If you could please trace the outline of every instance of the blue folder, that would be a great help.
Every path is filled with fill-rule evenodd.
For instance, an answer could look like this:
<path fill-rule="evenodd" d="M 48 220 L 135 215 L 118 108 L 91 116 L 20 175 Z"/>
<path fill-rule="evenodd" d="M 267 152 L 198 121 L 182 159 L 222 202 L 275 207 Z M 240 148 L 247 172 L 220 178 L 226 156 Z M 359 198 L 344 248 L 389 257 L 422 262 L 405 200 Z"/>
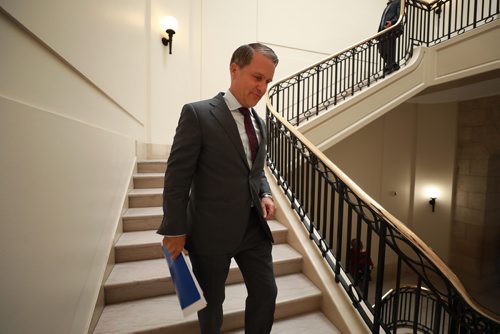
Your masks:
<path fill-rule="evenodd" d="M 161 244 L 167 262 L 175 289 L 184 317 L 185 317 L 204 308 L 206 304 L 202 291 L 193 273 L 186 257 L 182 251 L 175 261 L 172 261 L 170 254 L 167 248 Z"/>

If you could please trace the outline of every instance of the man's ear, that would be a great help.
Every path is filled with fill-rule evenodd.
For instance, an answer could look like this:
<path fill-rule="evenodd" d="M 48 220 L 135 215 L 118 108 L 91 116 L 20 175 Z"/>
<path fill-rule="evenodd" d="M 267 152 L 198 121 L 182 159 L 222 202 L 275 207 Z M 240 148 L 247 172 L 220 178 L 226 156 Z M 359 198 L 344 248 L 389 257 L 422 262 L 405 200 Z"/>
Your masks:
<path fill-rule="evenodd" d="M 230 74 L 232 79 L 237 72 L 239 68 L 238 64 L 232 63 L 230 65 Z"/>

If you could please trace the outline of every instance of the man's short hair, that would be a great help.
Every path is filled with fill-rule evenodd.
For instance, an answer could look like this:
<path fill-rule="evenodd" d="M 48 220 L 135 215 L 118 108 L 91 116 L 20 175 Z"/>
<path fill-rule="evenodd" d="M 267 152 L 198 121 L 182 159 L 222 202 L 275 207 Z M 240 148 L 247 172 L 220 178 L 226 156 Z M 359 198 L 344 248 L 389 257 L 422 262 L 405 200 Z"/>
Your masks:
<path fill-rule="evenodd" d="M 276 68 L 278 64 L 279 60 L 277 56 L 273 50 L 269 47 L 263 44 L 259 43 L 252 43 L 250 44 L 246 44 L 239 47 L 235 50 L 231 58 L 230 64 L 234 63 L 241 68 L 247 66 L 252 61 L 254 53 L 257 52 L 272 60 Z"/>

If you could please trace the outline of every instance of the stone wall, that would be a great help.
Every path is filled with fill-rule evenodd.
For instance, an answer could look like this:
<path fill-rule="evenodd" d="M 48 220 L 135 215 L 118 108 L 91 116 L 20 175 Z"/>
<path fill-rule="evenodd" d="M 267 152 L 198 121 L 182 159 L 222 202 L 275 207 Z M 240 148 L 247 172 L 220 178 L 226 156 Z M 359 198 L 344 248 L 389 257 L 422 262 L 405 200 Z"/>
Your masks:
<path fill-rule="evenodd" d="M 456 188 L 451 248 L 451 267 L 469 291 L 474 292 L 482 292 L 495 287 L 500 281 L 500 106 L 500 95 L 482 98 L 459 103 L 457 171 L 456 178 Z"/>

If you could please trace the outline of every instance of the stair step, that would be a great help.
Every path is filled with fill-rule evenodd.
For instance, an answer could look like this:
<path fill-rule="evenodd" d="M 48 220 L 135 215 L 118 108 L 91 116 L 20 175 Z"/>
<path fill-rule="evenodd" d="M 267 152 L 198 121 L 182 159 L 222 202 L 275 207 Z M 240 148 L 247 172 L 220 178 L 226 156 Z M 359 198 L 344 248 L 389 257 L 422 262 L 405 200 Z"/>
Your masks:
<path fill-rule="evenodd" d="M 115 246 L 115 263 L 161 258 L 163 256 L 162 251 L 159 245 L 162 239 L 162 236 L 157 234 L 155 230 L 148 230 L 146 231 L 127 232 L 122 234 Z"/>
<path fill-rule="evenodd" d="M 133 177 L 134 188 L 136 189 L 153 188 L 163 188 L 164 186 L 164 173 L 143 173 L 141 174 L 134 174 Z"/>
<path fill-rule="evenodd" d="M 199 333 L 196 314 L 183 318 L 176 295 L 172 294 L 163 296 L 127 302 L 106 306 L 95 329 L 94 333 L 143 333 L 147 332 L 162 333 Z M 321 301 L 321 291 L 301 273 L 283 276 L 277 277 L 278 293 L 275 317 L 278 319 L 293 316 L 301 313 L 315 311 L 319 309 Z M 227 285 L 226 290 L 226 299 L 224 305 L 225 314 L 223 327 L 225 331 L 244 327 L 244 310 L 246 294 L 246 289 L 243 283 Z"/>
<path fill-rule="evenodd" d="M 155 207 L 162 206 L 163 200 L 163 188 L 143 188 L 139 189 L 133 189 L 129 191 L 128 195 L 129 207 L 132 208 Z"/>
<path fill-rule="evenodd" d="M 322 312 L 314 312 L 312 313 L 306 314 L 289 318 L 282 319 L 274 322 L 272 330 L 272 334 L 302 334 L 306 333 L 325 334 L 339 334 L 341 333 L 329 320 Z M 224 332 L 224 334 L 244 334 L 244 328 L 239 330 L 235 330 Z"/>
<path fill-rule="evenodd" d="M 167 165 L 167 160 L 146 160 L 144 161 L 138 161 L 137 166 L 138 173 L 165 173 Z"/>
<path fill-rule="evenodd" d="M 124 232 L 115 246 L 115 262 L 117 263 L 151 259 L 162 258 L 163 254 L 159 245 L 159 244 L 163 236 L 156 234 L 155 230 L 145 230 L 147 231 Z M 278 222 L 273 220 L 268 222 L 272 232 L 275 244 L 285 243 L 287 234 L 287 228 Z"/>
<path fill-rule="evenodd" d="M 162 220 L 163 214 L 163 210 L 161 206 L 156 207 L 136 208 L 130 208 L 126 210 L 122 217 L 123 227 L 124 232 L 140 231 L 156 229 L 160 226 Z"/>
<path fill-rule="evenodd" d="M 169 294 L 174 292 L 170 274 L 165 259 L 158 259 L 120 263 L 115 265 L 105 284 L 105 299 L 107 304 L 112 304 L 127 301 Z M 280 244 L 273 247 L 273 258 L 275 273 L 278 276 L 300 272 L 302 265 L 302 256 L 290 246 L 287 244 Z M 238 283 L 243 281 L 241 274 L 234 260 L 233 259 L 227 281 L 227 283 Z"/>

